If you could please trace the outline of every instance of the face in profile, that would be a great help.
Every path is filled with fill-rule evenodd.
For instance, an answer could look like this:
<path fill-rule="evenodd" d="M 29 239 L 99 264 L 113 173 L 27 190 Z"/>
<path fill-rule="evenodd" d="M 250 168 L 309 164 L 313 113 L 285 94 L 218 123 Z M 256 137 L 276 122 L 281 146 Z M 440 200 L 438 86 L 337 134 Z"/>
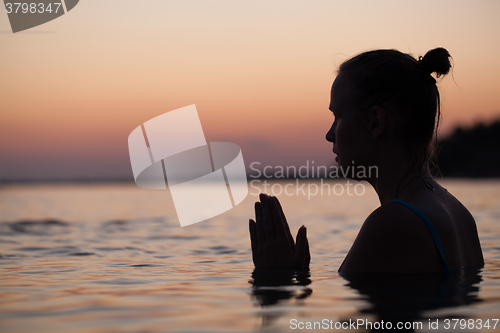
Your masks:
<path fill-rule="evenodd" d="M 352 100 L 352 86 L 345 74 L 339 74 L 333 83 L 331 91 L 331 100 L 329 109 L 333 112 L 335 118 L 331 127 L 326 136 L 326 140 L 333 143 L 333 152 L 337 155 L 336 160 L 340 167 L 344 169 L 350 166 L 354 167 L 362 165 L 369 167 L 373 153 L 373 141 L 369 132 L 363 125 L 363 114 L 361 110 L 358 110 Z"/>

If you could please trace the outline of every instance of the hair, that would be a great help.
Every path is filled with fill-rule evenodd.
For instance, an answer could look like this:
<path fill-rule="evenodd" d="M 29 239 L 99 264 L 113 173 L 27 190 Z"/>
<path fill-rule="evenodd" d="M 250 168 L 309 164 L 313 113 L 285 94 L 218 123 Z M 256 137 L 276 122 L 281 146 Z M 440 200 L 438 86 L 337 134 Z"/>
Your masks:
<path fill-rule="evenodd" d="M 429 162 L 435 159 L 437 138 L 434 134 L 437 130 L 441 116 L 440 105 L 440 96 L 433 73 L 438 77 L 448 74 L 451 67 L 449 52 L 443 48 L 437 48 L 427 52 L 424 56 L 416 59 L 410 55 L 396 50 L 388 49 L 375 50 L 362 53 L 342 63 L 337 74 L 345 74 L 353 87 L 351 98 L 356 108 L 362 111 L 367 111 L 376 105 L 382 107 L 391 113 L 396 125 L 396 136 L 405 143 L 413 159 L 413 167 L 420 163 L 420 169 L 424 166 L 429 167 Z"/>

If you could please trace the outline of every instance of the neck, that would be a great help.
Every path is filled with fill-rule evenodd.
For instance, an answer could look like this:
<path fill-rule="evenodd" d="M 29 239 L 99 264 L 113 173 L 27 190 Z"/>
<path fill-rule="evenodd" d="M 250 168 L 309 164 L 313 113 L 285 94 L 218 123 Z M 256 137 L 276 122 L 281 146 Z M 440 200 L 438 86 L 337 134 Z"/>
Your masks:
<path fill-rule="evenodd" d="M 385 164 L 384 167 L 379 167 L 379 173 L 377 178 L 370 179 L 369 182 L 374 188 L 377 193 L 381 205 L 395 199 L 410 199 L 414 191 L 423 187 L 427 189 L 425 182 L 430 185 L 432 177 L 429 170 L 426 166 L 421 169 L 420 163 L 412 168 L 410 163 L 404 166 L 395 164 Z M 433 185 L 429 188 L 432 189 Z"/>

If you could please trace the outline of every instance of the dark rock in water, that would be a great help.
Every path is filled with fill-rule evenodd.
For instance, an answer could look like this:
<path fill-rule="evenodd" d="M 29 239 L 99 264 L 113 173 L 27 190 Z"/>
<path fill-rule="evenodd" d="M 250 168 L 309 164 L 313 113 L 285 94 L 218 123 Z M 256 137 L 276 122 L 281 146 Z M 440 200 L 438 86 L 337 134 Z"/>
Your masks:
<path fill-rule="evenodd" d="M 488 126 L 479 125 L 469 130 L 459 128 L 449 137 L 439 142 L 438 149 L 438 167 L 444 177 L 500 177 L 500 120 Z"/>
<path fill-rule="evenodd" d="M 24 221 L 11 222 L 6 224 L 10 230 L 15 233 L 24 233 L 41 235 L 54 233 L 54 231 L 57 227 L 58 232 L 65 232 L 61 228 L 65 228 L 70 227 L 68 223 L 57 220 L 43 220 L 39 221 L 23 220 Z"/>
<path fill-rule="evenodd" d="M 79 252 L 75 253 L 71 253 L 70 255 L 73 256 L 88 256 L 95 255 L 95 253 L 89 252 Z"/>

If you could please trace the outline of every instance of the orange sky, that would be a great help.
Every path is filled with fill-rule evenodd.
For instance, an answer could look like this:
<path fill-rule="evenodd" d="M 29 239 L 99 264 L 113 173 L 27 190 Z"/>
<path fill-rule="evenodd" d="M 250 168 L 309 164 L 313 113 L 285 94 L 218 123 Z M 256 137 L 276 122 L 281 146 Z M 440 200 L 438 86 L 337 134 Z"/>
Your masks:
<path fill-rule="evenodd" d="M 326 164 L 332 162 L 331 145 L 323 139 L 333 117 L 328 110 L 329 90 L 339 64 L 348 57 L 369 49 L 380 48 L 395 48 L 418 56 L 437 46 L 445 46 L 454 58 L 455 68 L 440 84 L 443 102 L 443 133 L 457 126 L 500 118 L 500 24 L 498 19 L 500 1 L 422 1 L 414 2 L 390 1 L 166 1 L 84 0 L 70 12 L 54 21 L 13 35 L 5 11 L 0 14 L 0 179 L 131 177 L 127 143 L 128 134 L 143 122 L 165 112 L 196 103 L 207 141 L 231 141 L 241 145 L 246 165 L 254 161 L 274 165 L 303 164 L 307 159 Z"/>

